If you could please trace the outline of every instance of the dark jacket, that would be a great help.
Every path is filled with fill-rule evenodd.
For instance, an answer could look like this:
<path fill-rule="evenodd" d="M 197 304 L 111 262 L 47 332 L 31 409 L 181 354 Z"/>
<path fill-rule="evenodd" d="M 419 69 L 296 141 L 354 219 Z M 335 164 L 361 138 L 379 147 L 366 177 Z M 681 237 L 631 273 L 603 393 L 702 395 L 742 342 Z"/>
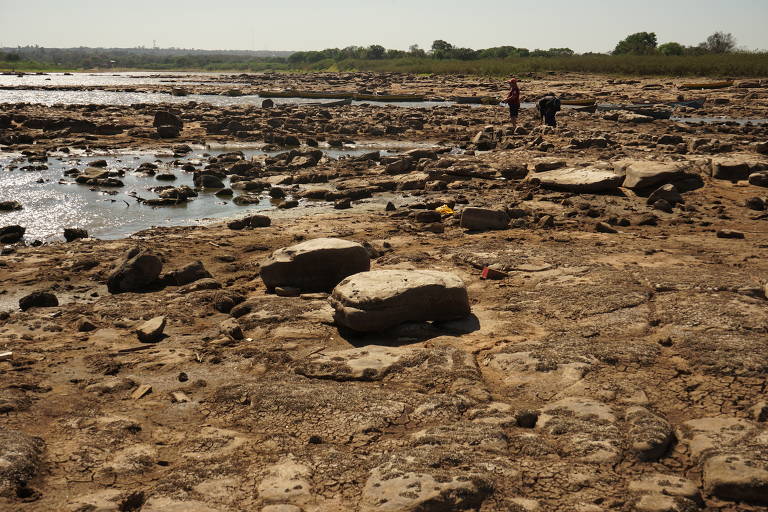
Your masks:
<path fill-rule="evenodd" d="M 550 113 L 559 112 L 561 109 L 561 103 L 560 99 L 552 95 L 548 95 L 541 98 L 537 103 L 537 108 L 541 115 L 543 115 L 546 113 Z"/>

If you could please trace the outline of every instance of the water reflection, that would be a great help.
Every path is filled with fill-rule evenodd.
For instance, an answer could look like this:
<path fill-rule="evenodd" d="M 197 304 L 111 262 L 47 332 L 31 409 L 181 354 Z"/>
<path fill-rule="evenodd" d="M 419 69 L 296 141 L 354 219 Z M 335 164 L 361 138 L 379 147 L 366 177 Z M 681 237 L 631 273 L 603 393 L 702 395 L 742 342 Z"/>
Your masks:
<path fill-rule="evenodd" d="M 214 195 L 215 190 L 201 191 L 198 197 L 187 203 L 169 207 L 150 207 L 139 203 L 131 194 L 146 198 L 156 197 L 149 188 L 170 185 L 177 187 L 183 185 L 193 186 L 192 173 L 182 171 L 180 167 L 186 163 L 194 163 L 200 168 L 206 152 L 213 154 L 242 150 L 246 159 L 267 154 L 259 149 L 240 145 L 198 148 L 185 158 L 176 159 L 169 155 L 142 152 L 78 155 L 60 155 L 45 162 L 46 170 L 21 170 L 23 166 L 31 165 L 27 161 L 0 154 L 0 201 L 17 200 L 25 207 L 20 211 L 0 212 L 0 226 L 19 224 L 27 228 L 26 237 L 27 241 L 60 238 L 64 227 L 79 227 L 87 229 L 92 236 L 105 239 L 117 239 L 153 226 L 193 225 L 274 208 L 266 193 L 260 195 L 260 204 L 244 206 L 233 205 L 230 198 L 220 198 Z M 125 170 L 125 175 L 119 178 L 126 186 L 115 189 L 103 188 L 95 189 L 87 185 L 75 184 L 72 179 L 63 176 L 64 171 L 73 168 L 83 169 L 95 159 L 107 160 L 107 170 Z M 158 165 L 157 173 L 173 173 L 177 179 L 168 183 L 133 171 L 146 161 Z M 330 149 L 323 150 L 328 157 L 335 158 L 359 155 L 382 147 L 362 145 L 354 148 Z M 412 145 L 399 147 L 389 146 L 396 153 L 416 146 Z M 17 165 L 16 169 L 8 171 L 8 165 Z"/>

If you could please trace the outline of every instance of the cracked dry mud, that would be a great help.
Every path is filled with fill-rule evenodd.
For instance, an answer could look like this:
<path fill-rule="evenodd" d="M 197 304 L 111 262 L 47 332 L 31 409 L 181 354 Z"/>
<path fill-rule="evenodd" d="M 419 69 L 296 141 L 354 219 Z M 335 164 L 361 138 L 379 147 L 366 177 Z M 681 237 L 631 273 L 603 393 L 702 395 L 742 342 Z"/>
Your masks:
<path fill-rule="evenodd" d="M 503 111 L 483 107 L 439 113 L 410 109 L 389 112 L 426 118 L 425 126 L 403 130 L 402 139 L 446 141 L 440 147 L 465 146 L 485 125 L 496 124 L 498 146 L 494 151 L 429 156 L 401 174 L 382 172 L 387 163 L 369 160 L 322 161 L 301 170 L 263 161 L 259 178 L 325 173 L 329 187 L 340 191 L 370 187 L 371 199 L 353 199 L 351 210 L 334 210 L 323 203 L 305 215 L 274 212 L 271 226 L 233 230 L 224 225 L 148 229 L 122 241 L 82 239 L 34 247 L 17 244 L 0 255 L 0 353 L 13 352 L 0 358 L 0 510 L 233 512 L 366 511 L 758 511 L 768 506 L 768 406 L 765 402 L 768 361 L 768 226 L 765 214 L 745 206 L 747 198 L 768 196 L 768 188 L 709 176 L 712 157 L 768 166 L 768 159 L 754 145 L 766 141 L 766 128 L 685 126 L 669 121 L 626 125 L 579 113 L 563 113 L 564 127 L 553 133 L 505 134 Z M 458 276 L 467 286 L 473 316 L 444 322 L 405 324 L 382 333 L 356 334 L 336 326 L 326 293 L 309 293 L 293 297 L 267 293 L 258 266 L 274 250 L 324 236 L 364 243 L 371 255 L 371 269 L 439 270 Z M 702 186 L 681 192 L 685 202 L 669 213 L 652 208 L 642 195 L 617 191 L 599 194 L 547 190 L 530 178 L 501 179 L 508 170 L 561 161 L 576 167 L 629 159 L 686 162 Z M 119 294 L 108 293 L 106 280 L 127 252 L 139 246 L 161 257 L 164 273 L 199 261 L 211 277 Z M 508 230 L 468 231 L 452 215 L 418 215 L 443 204 L 503 209 L 513 218 Z M 14 131 L 40 137 L 37 144 L 12 147 L 35 154 L 78 143 L 77 136 L 24 127 L 14 119 Z M 157 139 L 96 135 L 88 144 L 104 147 L 168 147 Z M 18 300 L 37 289 L 54 292 L 60 305 L 18 310 Z M 332 109 L 333 131 L 353 119 L 370 119 L 372 106 Z M 79 111 L 15 105 L 0 112 L 53 118 Z M 165 317 L 163 338 L 141 344 L 135 330 L 157 317 Z M 152 124 L 130 106 L 93 113 L 94 117 L 124 114 L 133 124 Z M 725 155 L 686 145 L 701 136 L 732 147 Z M 609 136 L 610 147 L 573 148 L 572 140 Z M 177 142 L 195 143 L 206 131 L 192 120 Z M 685 148 L 648 142 L 665 133 L 681 134 Z M 711 94 L 729 98 L 735 111 L 744 92 L 736 89 Z M 280 107 L 286 116 L 316 112 L 318 107 Z M 481 280 L 486 265 L 506 274 L 502 280 Z M 603 85 L 611 95 L 631 93 L 633 85 Z M 377 137 L 364 131 L 382 121 L 359 124 L 358 137 Z M 539 135 L 554 146 L 546 151 L 530 142 Z M 752 109 L 768 109 L 762 88 Z M 719 238 L 722 230 L 740 231 L 745 238 Z M 617 232 L 596 232 L 596 222 L 604 222 Z M 467 78 L 465 90 L 484 91 Z M 635 221 L 653 214 L 655 226 Z"/>

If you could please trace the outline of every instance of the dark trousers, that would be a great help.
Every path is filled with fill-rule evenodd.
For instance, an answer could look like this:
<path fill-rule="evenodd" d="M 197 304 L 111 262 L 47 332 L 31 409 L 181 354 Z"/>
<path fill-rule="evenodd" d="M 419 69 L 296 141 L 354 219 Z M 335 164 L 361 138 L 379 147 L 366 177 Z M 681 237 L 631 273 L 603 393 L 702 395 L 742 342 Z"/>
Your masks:
<path fill-rule="evenodd" d="M 543 113 L 544 121 L 547 126 L 555 127 L 557 126 L 556 117 L 556 112 L 552 111 L 548 111 Z"/>

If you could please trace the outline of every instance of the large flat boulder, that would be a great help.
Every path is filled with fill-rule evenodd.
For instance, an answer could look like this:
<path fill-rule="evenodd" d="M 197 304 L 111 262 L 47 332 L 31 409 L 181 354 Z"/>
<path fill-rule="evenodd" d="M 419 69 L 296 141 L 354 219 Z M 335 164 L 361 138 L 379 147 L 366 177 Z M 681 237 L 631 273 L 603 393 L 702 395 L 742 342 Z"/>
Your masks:
<path fill-rule="evenodd" d="M 466 288 L 461 279 L 450 273 L 426 270 L 409 271 L 405 270 L 380 270 L 357 274 L 342 281 L 334 290 L 329 300 L 335 309 L 334 317 L 338 325 L 360 332 L 372 332 L 384 330 L 406 322 L 445 321 L 467 317 L 471 312 Z"/>
<path fill-rule="evenodd" d="M 533 178 L 539 181 L 542 187 L 549 189 L 581 193 L 613 192 L 624 182 L 624 175 L 609 168 L 598 166 L 591 166 L 582 168 L 566 168 L 534 174 Z"/>
<path fill-rule="evenodd" d="M 623 182 L 623 187 L 635 190 L 644 189 L 658 186 L 682 179 L 685 177 L 687 171 L 691 168 L 691 164 L 687 162 L 667 162 L 645 161 L 631 161 L 625 163 L 621 166 L 625 173 L 625 178 Z"/>
<path fill-rule="evenodd" d="M 277 287 L 286 287 L 297 288 L 303 292 L 329 292 L 346 277 L 370 270 L 370 258 L 366 249 L 360 244 L 346 240 L 330 238 L 319 238 L 275 251 L 272 255 L 261 263 L 261 277 L 268 290 L 273 290 Z"/>

